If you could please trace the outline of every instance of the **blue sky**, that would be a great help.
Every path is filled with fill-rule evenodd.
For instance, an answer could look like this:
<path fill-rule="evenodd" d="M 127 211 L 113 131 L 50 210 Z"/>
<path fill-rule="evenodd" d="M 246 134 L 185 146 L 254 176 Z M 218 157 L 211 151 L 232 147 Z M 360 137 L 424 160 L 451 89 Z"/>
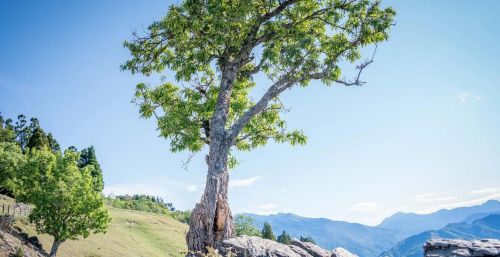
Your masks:
<path fill-rule="evenodd" d="M 318 83 L 288 91 L 282 99 L 291 112 L 286 115 L 290 127 L 303 129 L 309 138 L 308 145 L 299 147 L 272 144 L 250 153 L 238 154 L 243 163 L 231 173 L 230 202 L 234 212 L 254 212 L 259 213 L 292 212 L 300 215 L 375 224 L 396 211 L 428 212 L 433 210 L 480 203 L 489 199 L 500 199 L 500 75 L 498 68 L 500 37 L 500 1 L 433 1 L 383 1 L 398 10 L 397 24 L 393 29 L 391 39 L 379 46 L 375 61 L 362 76 L 368 83 L 362 88 L 326 87 Z M 40 118 L 43 128 L 53 133 L 64 147 L 74 145 L 81 148 L 94 144 L 103 169 L 107 193 L 145 193 L 161 195 L 182 209 L 192 208 L 200 196 L 204 183 L 206 169 L 201 153 L 194 158 L 187 171 L 182 168 L 182 161 L 188 157 L 187 153 L 173 154 L 168 151 L 168 142 L 158 137 L 154 121 L 140 119 L 136 107 L 131 102 L 136 83 L 147 79 L 121 72 L 118 66 L 128 58 L 128 51 L 121 46 L 123 41 L 131 38 L 131 31 L 140 30 L 163 16 L 171 1 L 22 1 L 0 0 L 0 110 L 4 116 L 13 117 L 20 113 Z M 265 86 L 267 81 L 259 78 L 258 83 Z M 263 93 L 260 87 L 255 94 Z"/>

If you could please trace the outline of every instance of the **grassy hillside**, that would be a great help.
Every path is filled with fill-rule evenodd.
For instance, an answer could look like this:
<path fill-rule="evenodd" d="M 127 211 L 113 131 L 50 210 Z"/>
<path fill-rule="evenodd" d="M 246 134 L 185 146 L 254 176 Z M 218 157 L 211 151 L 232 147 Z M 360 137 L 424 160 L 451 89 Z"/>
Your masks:
<path fill-rule="evenodd" d="M 176 257 L 184 256 L 186 250 L 185 239 L 185 234 L 188 228 L 185 224 L 179 222 L 168 216 L 131 210 L 116 209 L 110 207 L 110 212 L 112 219 L 107 233 L 92 235 L 85 239 L 81 239 L 77 241 L 68 241 L 61 245 L 58 255 L 60 257 L 113 257 L 117 256 L 130 257 L 150 257 L 161 256 Z M 19 221 L 15 224 L 32 236 L 37 234 L 33 227 L 25 222 Z M 52 239 L 49 235 L 37 235 L 44 247 L 46 251 L 50 250 Z M 13 201 L 3 198 L 0 202 Z"/>

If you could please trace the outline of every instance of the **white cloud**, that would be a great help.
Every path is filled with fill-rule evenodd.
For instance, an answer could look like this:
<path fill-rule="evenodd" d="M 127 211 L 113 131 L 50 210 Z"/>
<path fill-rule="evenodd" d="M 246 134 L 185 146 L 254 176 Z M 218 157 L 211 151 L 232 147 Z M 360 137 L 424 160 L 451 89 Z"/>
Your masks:
<path fill-rule="evenodd" d="M 441 196 L 436 193 L 427 193 L 425 194 L 415 195 L 414 198 L 417 202 L 427 202 L 425 203 L 434 202 L 442 202 L 454 200 L 456 199 L 456 197 L 446 196 Z"/>
<path fill-rule="evenodd" d="M 264 211 L 268 211 L 272 210 L 276 208 L 276 204 L 274 203 L 265 203 L 267 204 L 263 204 L 259 205 L 259 208 Z"/>
<path fill-rule="evenodd" d="M 289 191 L 286 189 L 280 189 L 280 192 L 285 193 Z"/>
<path fill-rule="evenodd" d="M 361 202 L 363 203 L 358 203 L 349 208 L 350 211 L 369 212 L 372 212 L 376 210 L 378 206 L 377 203 L 373 202 Z"/>
<path fill-rule="evenodd" d="M 197 191 L 197 188 L 199 188 L 195 185 L 189 185 L 187 188 L 187 189 L 189 192 L 193 192 Z"/>
<path fill-rule="evenodd" d="M 480 95 L 476 95 L 470 92 L 464 92 L 457 95 L 456 96 L 457 99 L 460 104 L 465 104 L 473 102 L 477 102 L 481 101 L 485 99 L 484 97 Z"/>
<path fill-rule="evenodd" d="M 460 207 L 470 206 L 482 204 L 487 201 L 490 200 L 496 200 L 500 199 L 500 192 L 496 192 L 498 193 L 488 194 L 488 195 L 473 199 L 464 201 L 447 204 L 438 206 L 434 208 L 429 209 L 417 212 L 418 213 L 424 214 L 431 213 L 437 211 L 441 209 L 450 209 Z"/>
<path fill-rule="evenodd" d="M 229 185 L 230 188 L 240 187 L 251 186 L 258 180 L 262 178 L 259 176 L 254 176 L 256 177 L 252 177 L 245 179 L 236 179 L 230 180 Z"/>
<path fill-rule="evenodd" d="M 483 189 L 474 190 L 470 192 L 469 193 L 469 194 L 476 195 L 492 194 L 500 192 L 500 188 L 481 188 Z"/>

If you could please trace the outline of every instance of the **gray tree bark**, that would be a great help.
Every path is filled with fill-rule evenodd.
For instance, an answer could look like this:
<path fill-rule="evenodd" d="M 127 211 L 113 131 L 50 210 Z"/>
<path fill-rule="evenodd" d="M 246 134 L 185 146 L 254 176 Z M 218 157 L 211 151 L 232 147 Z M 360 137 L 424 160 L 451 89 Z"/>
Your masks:
<path fill-rule="evenodd" d="M 52 257 L 56 257 L 58 249 L 62 242 L 58 241 L 60 240 L 54 239 L 54 240 L 53 244 L 51 248 L 50 255 L 48 256 Z"/>

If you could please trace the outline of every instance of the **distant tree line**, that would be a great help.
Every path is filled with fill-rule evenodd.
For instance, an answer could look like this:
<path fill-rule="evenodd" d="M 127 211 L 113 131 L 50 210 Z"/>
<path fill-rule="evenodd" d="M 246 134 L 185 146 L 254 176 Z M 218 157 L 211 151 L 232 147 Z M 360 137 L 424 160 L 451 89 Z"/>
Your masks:
<path fill-rule="evenodd" d="M 23 115 L 19 115 L 15 122 L 11 119 L 6 119 L 0 114 L 0 193 L 15 197 L 17 201 L 29 204 L 34 207 L 29 215 L 29 221 L 34 224 L 38 232 L 53 236 L 54 240 L 50 253 L 51 257 L 56 256 L 60 245 L 67 240 L 76 240 L 80 237 L 86 237 L 93 233 L 105 232 L 110 220 L 102 195 L 103 185 L 102 170 L 97 160 L 94 147 L 88 147 L 79 152 L 74 146 L 62 151 L 60 145 L 51 133 L 45 133 L 36 117 L 29 120 Z"/>
<path fill-rule="evenodd" d="M 114 208 L 127 209 L 142 211 L 160 214 L 167 215 L 183 223 L 189 223 L 189 219 L 191 214 L 190 210 L 181 211 L 174 208 L 171 203 L 166 203 L 162 197 L 156 196 L 134 194 L 133 196 L 128 195 L 110 196 L 106 198 L 106 203 Z"/>
<path fill-rule="evenodd" d="M 286 231 L 282 231 L 281 236 L 280 234 L 277 238 L 274 234 L 271 224 L 267 222 L 264 223 L 262 230 L 260 230 L 254 225 L 254 221 L 252 217 L 247 216 L 243 215 L 237 215 L 235 219 L 235 228 L 237 236 L 244 235 L 251 236 L 255 236 L 274 241 L 287 245 L 291 244 L 292 239 L 290 235 Z M 306 237 L 300 236 L 299 240 L 303 242 L 308 242 L 316 244 L 314 240 L 310 237 Z"/>

